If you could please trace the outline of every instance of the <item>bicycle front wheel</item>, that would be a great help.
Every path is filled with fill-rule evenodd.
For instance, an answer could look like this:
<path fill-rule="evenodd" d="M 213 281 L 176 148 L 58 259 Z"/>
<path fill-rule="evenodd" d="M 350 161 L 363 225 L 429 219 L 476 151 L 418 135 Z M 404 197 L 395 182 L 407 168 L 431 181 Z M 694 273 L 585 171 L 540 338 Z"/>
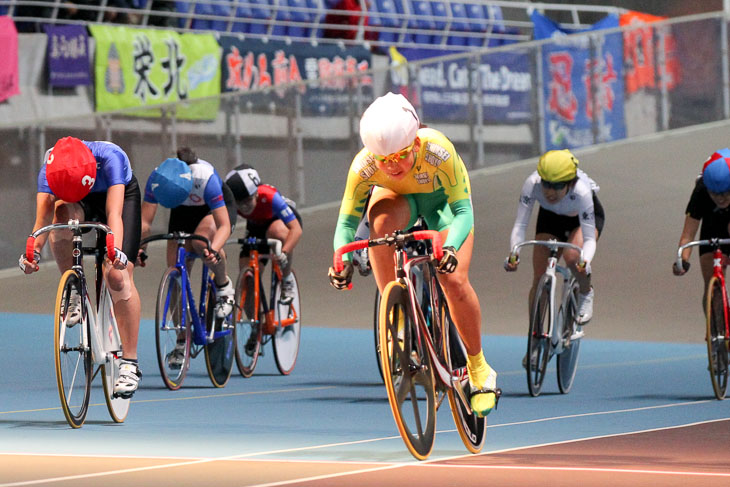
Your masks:
<path fill-rule="evenodd" d="M 560 392 L 564 394 L 569 392 L 572 387 L 576 375 L 581 339 L 581 328 L 576 321 L 577 313 L 578 293 L 579 287 L 577 282 L 573 280 L 570 285 L 571 285 L 570 291 L 566 299 L 561 308 L 561 315 L 563 322 L 563 350 L 557 357 L 557 379 Z"/>
<path fill-rule="evenodd" d="M 728 338 L 726 334 L 727 328 L 727 304 L 722 282 L 716 277 L 712 277 L 708 285 L 708 290 L 706 298 L 706 338 L 708 354 L 709 370 L 715 397 L 720 400 L 725 397 L 728 380 Z"/>
<path fill-rule="evenodd" d="M 253 273 L 250 269 L 243 269 L 239 275 L 236 288 L 234 314 L 234 332 L 236 361 L 239 372 L 243 377 L 248 378 L 252 376 L 260 354 L 262 342 L 262 328 L 259 320 L 264 318 L 263 310 L 259 304 L 259 312 L 257 317 L 254 292 L 256 284 Z"/>
<path fill-rule="evenodd" d="M 381 346 L 380 344 L 379 321 L 380 293 L 376 286 L 374 304 L 373 322 L 374 340 L 375 355 L 379 374 L 383 381 L 383 374 L 380 355 L 380 350 Z"/>
<path fill-rule="evenodd" d="M 157 359 L 163 382 L 168 389 L 175 390 L 180 389 L 190 365 L 191 329 L 191 322 L 188 318 L 183 325 L 183 318 L 187 312 L 183 305 L 183 290 L 181 272 L 175 267 L 169 267 L 163 275 L 158 289 L 155 320 L 155 332 Z"/>
<path fill-rule="evenodd" d="M 83 295 L 80 277 L 74 270 L 67 270 L 62 276 L 58 287 L 54 311 L 54 355 L 57 385 L 63 411 L 69 425 L 74 428 L 82 427 L 87 414 L 90 397 L 93 367 L 91 350 L 89 344 L 90 331 L 88 302 Z M 68 313 L 74 305 L 70 302 L 72 298 L 81 304 L 82 309 L 79 317 L 78 313 Z"/>
<path fill-rule="evenodd" d="M 119 376 L 119 371 L 122 354 L 122 346 L 113 309 L 113 305 L 110 294 L 104 282 L 101 291 L 101 297 L 97 314 L 97 325 L 103 348 L 103 352 L 106 356 L 106 361 L 101 367 L 103 388 L 108 411 L 114 422 L 121 423 L 126 419 L 130 405 L 130 398 L 114 397 L 114 385 Z"/>
<path fill-rule="evenodd" d="M 217 318 L 215 311 L 217 299 L 214 285 L 211 279 L 208 288 L 206 310 L 206 333 L 209 338 L 213 328 L 213 340 L 204 345 L 205 358 L 206 366 L 210 380 L 215 387 L 220 388 L 224 387 L 230 378 L 235 357 L 235 345 L 233 329 L 233 312 L 224 318 Z"/>
<path fill-rule="evenodd" d="M 542 276 L 537 286 L 530 318 L 530 328 L 528 333 L 527 354 L 525 360 L 525 366 L 527 373 L 528 390 L 531 396 L 535 397 L 540 394 L 550 356 L 551 343 L 549 334 L 551 314 L 550 309 L 550 293 L 551 285 L 548 276 Z"/>
<path fill-rule="evenodd" d="M 301 325 L 301 312 L 299 286 L 293 269 L 289 277 L 294 280 L 293 291 L 293 299 L 291 303 L 287 305 L 279 303 L 282 282 L 278 283 L 275 290 L 275 319 L 277 323 L 276 330 L 273 336 L 273 346 L 275 362 L 279 371 L 283 375 L 289 375 L 293 369 L 296 363 L 300 343 Z"/>
<path fill-rule="evenodd" d="M 400 434 L 408 449 L 415 458 L 423 460 L 428 457 L 432 449 L 435 437 L 436 415 L 436 397 L 431 358 L 418 328 L 418 324 L 413 314 L 407 289 L 394 280 L 386 286 L 381 297 L 379 323 L 382 369 L 390 406 Z"/>

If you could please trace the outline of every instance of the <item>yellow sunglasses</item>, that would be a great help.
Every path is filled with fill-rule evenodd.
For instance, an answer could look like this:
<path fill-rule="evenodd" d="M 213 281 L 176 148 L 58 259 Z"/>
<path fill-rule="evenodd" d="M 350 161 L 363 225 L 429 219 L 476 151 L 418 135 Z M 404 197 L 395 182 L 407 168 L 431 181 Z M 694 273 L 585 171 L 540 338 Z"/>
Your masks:
<path fill-rule="evenodd" d="M 414 141 L 407 147 L 397 152 L 384 156 L 373 154 L 373 156 L 377 161 L 386 163 L 387 164 L 392 164 L 396 163 L 400 160 L 405 159 L 413 148 L 415 144 L 415 138 Z"/>

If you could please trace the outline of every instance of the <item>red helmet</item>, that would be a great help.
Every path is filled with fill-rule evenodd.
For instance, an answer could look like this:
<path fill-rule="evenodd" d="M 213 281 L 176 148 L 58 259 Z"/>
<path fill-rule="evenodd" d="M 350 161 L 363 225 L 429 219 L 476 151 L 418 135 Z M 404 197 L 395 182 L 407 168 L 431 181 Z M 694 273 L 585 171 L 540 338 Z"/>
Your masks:
<path fill-rule="evenodd" d="M 46 176 L 49 187 L 56 197 L 68 202 L 78 202 L 88 194 L 94 184 L 96 175 L 96 160 L 91 151 L 81 140 L 73 137 L 65 137 L 59 139 L 49 154 L 46 163 Z"/>

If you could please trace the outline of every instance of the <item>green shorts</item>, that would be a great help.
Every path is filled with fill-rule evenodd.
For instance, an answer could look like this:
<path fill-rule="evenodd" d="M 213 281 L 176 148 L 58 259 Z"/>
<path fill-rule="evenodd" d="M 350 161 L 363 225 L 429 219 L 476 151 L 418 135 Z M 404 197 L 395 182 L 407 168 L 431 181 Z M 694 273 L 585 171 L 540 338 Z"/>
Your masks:
<path fill-rule="evenodd" d="M 428 226 L 428 229 L 432 230 L 443 231 L 453 222 L 454 216 L 447 202 L 438 198 L 434 198 L 432 194 L 427 194 L 413 193 L 401 195 L 408 201 L 410 209 L 410 219 L 407 228 L 414 226 L 419 215 L 424 217 Z"/>

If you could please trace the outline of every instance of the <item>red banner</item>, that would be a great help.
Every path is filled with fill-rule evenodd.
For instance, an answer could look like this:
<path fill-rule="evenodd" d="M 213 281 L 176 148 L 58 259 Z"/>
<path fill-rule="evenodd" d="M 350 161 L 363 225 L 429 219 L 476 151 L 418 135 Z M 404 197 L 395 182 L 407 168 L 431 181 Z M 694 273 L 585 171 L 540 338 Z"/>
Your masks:
<path fill-rule="evenodd" d="M 18 64 L 18 35 L 14 23 L 10 17 L 1 15 L 0 20 L 0 102 L 20 93 L 19 87 Z"/>
<path fill-rule="evenodd" d="M 658 49 L 662 45 L 665 58 L 666 73 L 660 73 L 659 79 L 664 78 L 666 82 L 666 89 L 671 90 L 679 83 L 680 71 L 679 61 L 676 56 L 676 44 L 668 26 L 657 29 L 655 42 L 654 28 L 647 24 L 666 19 L 666 17 L 661 17 L 634 11 L 620 15 L 620 25 L 636 27 L 624 32 L 624 57 L 626 69 L 625 76 L 627 93 L 633 93 L 643 88 L 653 88 L 657 85 L 655 63 Z"/>

